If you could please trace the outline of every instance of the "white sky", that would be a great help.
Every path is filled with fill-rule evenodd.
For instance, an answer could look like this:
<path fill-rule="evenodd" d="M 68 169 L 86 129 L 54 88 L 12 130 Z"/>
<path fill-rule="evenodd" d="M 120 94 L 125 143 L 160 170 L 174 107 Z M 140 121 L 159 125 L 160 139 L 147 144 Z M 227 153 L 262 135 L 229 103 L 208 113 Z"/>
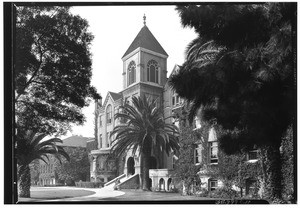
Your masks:
<path fill-rule="evenodd" d="M 90 26 L 90 31 L 94 36 L 91 48 L 93 66 L 92 64 L 93 73 L 92 84 L 102 96 L 104 101 L 108 91 L 119 92 L 122 90 L 122 57 L 140 30 L 143 26 L 143 15 L 146 14 L 146 25 L 161 45 L 169 55 L 167 63 L 168 76 L 176 64 L 181 65 L 184 61 L 184 52 L 188 43 L 197 37 L 194 31 L 189 28 L 182 28 L 179 16 L 175 10 L 175 6 L 92 6 L 78 7 L 76 6 L 71 9 L 72 14 L 77 14 L 88 21 Z M 72 132 L 61 138 L 65 138 L 72 135 L 80 135 L 88 137 L 94 137 L 94 118 L 93 113 L 95 104 L 91 103 L 89 107 L 82 109 L 86 117 L 86 123 L 82 126 L 74 126 Z"/>

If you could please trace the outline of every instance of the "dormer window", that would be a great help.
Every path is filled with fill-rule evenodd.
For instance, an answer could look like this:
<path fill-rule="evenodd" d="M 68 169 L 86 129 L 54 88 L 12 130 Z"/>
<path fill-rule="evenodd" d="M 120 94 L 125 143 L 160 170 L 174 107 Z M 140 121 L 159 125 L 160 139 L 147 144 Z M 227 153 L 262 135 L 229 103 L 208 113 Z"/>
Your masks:
<path fill-rule="evenodd" d="M 149 82 L 158 83 L 158 69 L 159 67 L 157 62 L 153 60 L 150 60 L 147 65 L 147 81 Z"/>
<path fill-rule="evenodd" d="M 131 61 L 128 66 L 127 75 L 128 73 L 128 86 L 134 83 L 135 83 L 136 79 L 135 80 L 135 75 L 136 65 L 134 61 Z"/>

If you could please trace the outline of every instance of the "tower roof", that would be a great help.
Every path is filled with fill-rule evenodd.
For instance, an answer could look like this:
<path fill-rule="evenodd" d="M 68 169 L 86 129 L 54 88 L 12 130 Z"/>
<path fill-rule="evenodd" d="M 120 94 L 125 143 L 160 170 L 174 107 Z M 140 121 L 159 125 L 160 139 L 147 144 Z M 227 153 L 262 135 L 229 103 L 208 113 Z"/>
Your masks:
<path fill-rule="evenodd" d="M 168 55 L 157 40 L 156 39 L 146 25 L 145 24 L 141 30 L 140 30 L 138 34 L 125 53 L 122 58 L 123 58 L 130 53 L 136 49 L 140 47 L 156 52 L 164 55 L 168 56 Z"/>

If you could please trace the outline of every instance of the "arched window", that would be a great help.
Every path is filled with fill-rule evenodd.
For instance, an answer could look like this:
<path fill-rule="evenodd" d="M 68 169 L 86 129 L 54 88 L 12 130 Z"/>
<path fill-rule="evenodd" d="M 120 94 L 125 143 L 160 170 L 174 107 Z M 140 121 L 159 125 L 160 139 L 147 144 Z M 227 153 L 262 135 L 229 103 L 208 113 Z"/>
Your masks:
<path fill-rule="evenodd" d="M 134 83 L 135 81 L 135 73 L 136 65 L 134 61 L 131 61 L 128 66 L 127 75 L 128 73 L 128 86 Z"/>
<path fill-rule="evenodd" d="M 153 60 L 150 60 L 147 65 L 147 81 L 151 82 L 158 83 L 158 69 L 159 67 L 157 62 Z"/>
<path fill-rule="evenodd" d="M 107 120 L 107 124 L 111 124 L 112 120 L 112 106 L 110 105 L 107 106 L 106 114 Z"/>

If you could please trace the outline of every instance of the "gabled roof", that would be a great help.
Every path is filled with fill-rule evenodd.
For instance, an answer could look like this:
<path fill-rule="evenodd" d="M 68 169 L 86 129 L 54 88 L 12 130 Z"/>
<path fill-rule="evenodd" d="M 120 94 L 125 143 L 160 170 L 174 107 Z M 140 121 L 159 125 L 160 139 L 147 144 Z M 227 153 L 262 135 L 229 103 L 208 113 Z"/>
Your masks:
<path fill-rule="evenodd" d="M 156 52 L 164 55 L 168 56 L 168 55 L 157 40 L 156 39 L 146 25 L 140 30 L 140 31 L 125 53 L 122 58 L 123 58 L 130 53 L 136 49 L 140 47 Z"/>
<path fill-rule="evenodd" d="M 87 140 L 91 139 L 90 138 L 76 135 L 72 136 L 62 140 L 63 142 L 64 143 L 58 145 L 65 146 L 82 147 L 86 147 Z"/>
<path fill-rule="evenodd" d="M 120 93 L 108 92 L 111 96 L 114 101 L 118 100 L 118 99 L 122 98 L 122 95 Z"/>

